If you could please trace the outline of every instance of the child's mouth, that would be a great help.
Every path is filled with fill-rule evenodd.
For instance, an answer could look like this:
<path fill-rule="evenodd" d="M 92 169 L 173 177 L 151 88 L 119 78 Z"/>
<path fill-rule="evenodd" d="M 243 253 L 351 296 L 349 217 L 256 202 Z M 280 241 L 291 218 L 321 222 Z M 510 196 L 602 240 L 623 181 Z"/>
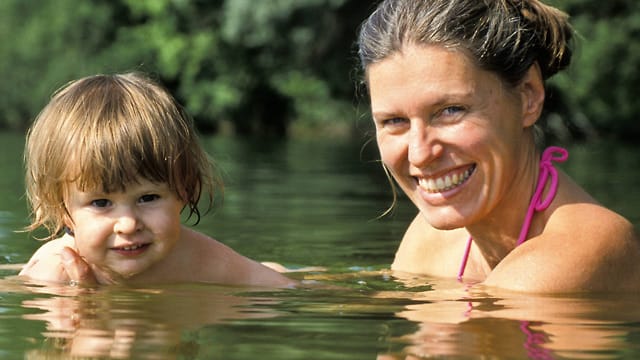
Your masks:
<path fill-rule="evenodd" d="M 124 246 L 110 248 L 112 250 L 122 254 L 133 255 L 135 255 L 141 253 L 147 249 L 151 244 L 149 243 L 144 243 L 140 244 L 135 244 Z"/>

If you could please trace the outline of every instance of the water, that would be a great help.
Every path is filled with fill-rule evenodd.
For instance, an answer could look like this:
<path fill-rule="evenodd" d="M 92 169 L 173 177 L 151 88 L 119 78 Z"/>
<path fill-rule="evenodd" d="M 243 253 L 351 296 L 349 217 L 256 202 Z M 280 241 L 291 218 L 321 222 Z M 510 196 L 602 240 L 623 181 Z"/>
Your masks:
<path fill-rule="evenodd" d="M 289 267 L 324 266 L 327 271 L 292 273 L 306 283 L 298 289 L 277 290 L 192 284 L 143 288 L 109 287 L 90 289 L 45 286 L 21 282 L 12 277 L 17 271 L 11 265 L 25 262 L 39 244 L 26 234 L 13 231 L 27 225 L 21 169 L 22 135 L 0 133 L 0 265 L 0 320 L 0 359 L 82 358 L 189 359 L 413 359 L 422 357 L 471 358 L 638 358 L 640 354 L 640 296 L 625 294 L 570 296 L 537 296 L 487 292 L 466 288 L 454 280 L 416 276 L 394 277 L 387 270 L 405 226 L 415 213 L 411 205 L 402 197 L 393 215 L 377 219 L 392 200 L 386 179 L 375 159 L 372 145 L 361 152 L 362 141 L 331 140 L 276 142 L 244 141 L 222 138 L 206 138 L 205 143 L 223 170 L 226 184 L 224 203 L 196 227 L 258 261 L 277 261 Z M 640 192 L 635 188 L 640 171 L 637 147 L 602 143 L 570 147 L 570 162 L 561 165 L 601 201 L 640 225 Z"/>

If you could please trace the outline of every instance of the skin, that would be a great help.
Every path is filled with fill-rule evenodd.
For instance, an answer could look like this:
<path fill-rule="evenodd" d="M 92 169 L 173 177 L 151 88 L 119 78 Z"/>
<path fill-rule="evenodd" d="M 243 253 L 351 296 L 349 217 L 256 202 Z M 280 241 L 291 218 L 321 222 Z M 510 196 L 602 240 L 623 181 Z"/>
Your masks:
<path fill-rule="evenodd" d="M 19 274 L 40 280 L 62 282 L 74 281 L 87 284 L 108 284 L 115 283 L 138 284 L 183 282 L 200 282 L 228 284 L 276 286 L 288 286 L 294 283 L 277 272 L 239 254 L 214 239 L 186 227 L 180 223 L 180 213 L 184 206 L 183 201 L 164 183 L 155 183 L 140 178 L 136 183 L 130 184 L 124 192 L 106 193 L 80 190 L 73 184 L 68 185 L 65 203 L 69 215 L 65 222 L 75 235 L 66 235 L 42 246 Z"/>
<path fill-rule="evenodd" d="M 532 127 L 540 116 L 544 100 L 544 87 L 538 65 L 533 64 L 517 87 L 507 86 L 496 74 L 480 69 L 463 53 L 438 46 L 408 44 L 400 51 L 381 61 L 370 65 L 367 71 L 372 110 L 381 159 L 401 188 L 420 211 L 409 227 L 398 249 L 392 268 L 399 272 L 418 273 L 448 277 L 456 276 L 467 240 L 471 235 L 474 241 L 464 277 L 466 281 L 519 291 L 540 292 L 562 292 L 616 290 L 637 290 L 640 286 L 640 250 L 636 233 L 629 221 L 600 205 L 566 175 L 560 172 L 558 192 L 550 207 L 534 216 L 527 242 L 516 248 L 516 241 L 537 180 L 540 156 L 536 149 Z M 428 181 L 444 180 L 447 176 L 458 185 L 437 191 Z"/>

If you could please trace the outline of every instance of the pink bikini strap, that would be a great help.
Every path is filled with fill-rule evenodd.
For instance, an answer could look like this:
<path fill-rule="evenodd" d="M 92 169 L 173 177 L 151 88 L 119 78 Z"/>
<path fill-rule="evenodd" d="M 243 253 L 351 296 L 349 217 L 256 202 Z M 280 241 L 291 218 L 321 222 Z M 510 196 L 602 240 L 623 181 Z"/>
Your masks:
<path fill-rule="evenodd" d="M 567 161 L 568 153 L 566 149 L 553 146 L 546 148 L 542 155 L 540 163 L 540 172 L 535 191 L 530 203 L 516 244 L 517 246 L 526 241 L 527 235 L 535 212 L 545 210 L 552 202 L 557 192 L 558 184 L 558 172 L 554 167 L 552 161 L 561 162 Z M 464 252 L 462 261 L 457 278 L 461 280 L 466 267 L 473 239 L 469 237 Z M 547 195 L 543 200 L 541 197 L 549 179 L 551 175 L 551 182 Z"/>
<path fill-rule="evenodd" d="M 543 152 L 540 164 L 540 171 L 536 189 L 529 205 L 519 237 L 516 245 L 520 245 L 525 241 L 535 212 L 545 210 L 552 202 L 557 192 L 558 184 L 558 172 L 554 167 L 552 161 L 563 162 L 567 160 L 568 156 L 568 152 L 564 148 L 556 147 L 549 147 Z M 546 198 L 541 199 L 542 194 L 547 184 L 549 176 L 551 176 L 551 183 Z"/>
<path fill-rule="evenodd" d="M 457 277 L 458 280 L 461 281 L 466 268 L 467 262 L 468 260 L 471 247 L 473 238 L 470 236 L 467 241 L 467 242 L 460 267 Z"/>

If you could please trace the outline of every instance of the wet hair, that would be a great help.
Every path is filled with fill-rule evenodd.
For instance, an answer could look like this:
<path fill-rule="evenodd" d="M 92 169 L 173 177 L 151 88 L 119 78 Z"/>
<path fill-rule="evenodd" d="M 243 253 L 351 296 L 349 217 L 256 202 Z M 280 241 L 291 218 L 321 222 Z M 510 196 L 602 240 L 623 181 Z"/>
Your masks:
<path fill-rule="evenodd" d="M 378 62 L 399 51 L 406 45 L 439 45 L 465 53 L 481 68 L 495 73 L 507 83 L 516 86 L 522 79 L 531 65 L 538 63 L 544 80 L 570 65 L 573 30 L 565 13 L 537 0 L 384 0 L 361 26 L 358 41 L 358 53 L 361 65 L 365 73 L 369 65 Z"/>
<path fill-rule="evenodd" d="M 139 72 L 110 75 L 93 75 L 69 83 L 57 91 L 35 120 L 27 135 L 25 149 L 26 193 L 32 213 L 32 222 L 26 229 L 30 231 L 43 227 L 48 230 L 50 239 L 60 235 L 64 230 L 64 219 L 69 215 L 64 202 L 68 185 L 73 184 L 83 191 L 119 192 L 142 178 L 155 183 L 166 183 L 185 204 L 189 211 L 188 217 L 195 215 L 195 223 L 199 222 L 201 213 L 198 206 L 202 195 L 208 199 L 207 211 L 211 209 L 215 191 L 222 191 L 222 184 L 210 159 L 201 146 L 191 118 L 169 93 L 157 83 Z"/>

